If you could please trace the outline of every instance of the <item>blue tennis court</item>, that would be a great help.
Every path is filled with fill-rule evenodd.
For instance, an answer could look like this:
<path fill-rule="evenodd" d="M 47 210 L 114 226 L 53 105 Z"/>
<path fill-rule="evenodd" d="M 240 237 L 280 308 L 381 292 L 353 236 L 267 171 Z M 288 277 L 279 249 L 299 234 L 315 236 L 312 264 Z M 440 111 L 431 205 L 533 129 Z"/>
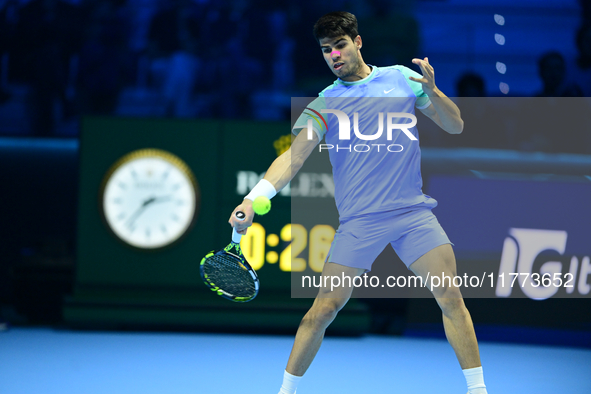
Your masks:
<path fill-rule="evenodd" d="M 21 394 L 96 394 L 100 393 L 151 394 L 171 393 L 180 394 L 208 393 L 277 394 L 281 382 L 282 374 L 293 340 L 287 336 L 271 336 L 189 333 L 86 332 L 37 328 L 15 328 L 0 334 L 0 393 Z M 401 337 L 364 336 L 355 338 L 327 337 L 319 354 L 298 388 L 298 393 L 418 393 L 465 394 L 465 382 L 452 350 L 445 340 Z M 586 394 L 591 393 L 591 349 L 491 343 L 481 342 L 481 354 L 489 393 Z"/>

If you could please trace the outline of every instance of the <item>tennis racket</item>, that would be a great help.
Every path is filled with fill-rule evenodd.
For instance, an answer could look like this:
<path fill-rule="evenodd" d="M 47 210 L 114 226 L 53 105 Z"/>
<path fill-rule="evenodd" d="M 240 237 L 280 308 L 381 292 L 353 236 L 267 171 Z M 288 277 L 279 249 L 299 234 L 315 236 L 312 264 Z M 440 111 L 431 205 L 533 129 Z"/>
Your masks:
<path fill-rule="evenodd" d="M 207 254 L 200 262 L 200 274 L 206 286 L 222 297 L 237 302 L 249 302 L 257 296 L 259 289 L 259 280 L 256 273 L 245 259 L 240 247 L 240 242 L 242 235 L 237 233 L 233 228 L 232 238 L 232 242 L 223 249 L 217 252 L 213 251 Z M 234 216 L 239 220 L 244 220 L 246 215 L 239 210 Z"/>

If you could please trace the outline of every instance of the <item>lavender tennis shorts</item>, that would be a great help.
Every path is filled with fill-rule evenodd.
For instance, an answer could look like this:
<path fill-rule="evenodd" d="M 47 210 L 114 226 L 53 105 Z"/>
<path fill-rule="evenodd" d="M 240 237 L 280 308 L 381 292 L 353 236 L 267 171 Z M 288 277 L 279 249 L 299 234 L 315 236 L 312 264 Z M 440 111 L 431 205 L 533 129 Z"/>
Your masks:
<path fill-rule="evenodd" d="M 407 267 L 427 252 L 438 246 L 451 243 L 449 239 L 430 208 L 417 208 L 419 209 L 398 210 L 381 213 L 369 214 L 355 217 L 341 221 L 336 233 L 325 262 L 331 262 L 350 267 L 365 269 L 369 272 L 374 261 L 389 243 Z"/>

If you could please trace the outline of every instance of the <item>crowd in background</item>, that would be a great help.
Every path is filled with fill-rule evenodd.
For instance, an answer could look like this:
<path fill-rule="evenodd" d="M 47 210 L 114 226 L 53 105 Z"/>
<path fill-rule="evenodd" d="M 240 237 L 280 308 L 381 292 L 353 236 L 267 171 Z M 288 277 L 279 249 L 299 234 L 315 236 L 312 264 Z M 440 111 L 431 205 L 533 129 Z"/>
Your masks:
<path fill-rule="evenodd" d="M 336 1 L 326 4 L 304 0 L 271 1 L 263 0 L 80 0 L 75 2 L 62 0 L 0 1 L 0 107 L 22 101 L 27 121 L 22 124 L 22 135 L 55 136 L 57 126 L 71 120 L 75 125 L 84 115 L 145 116 L 161 116 L 195 118 L 289 120 L 291 96 L 313 96 L 335 79 L 321 60 L 311 32 L 311 27 L 318 16 L 338 8 L 349 9 L 357 15 L 361 26 L 371 26 L 362 37 L 375 45 L 364 47 L 364 59 L 378 65 L 399 64 L 411 66 L 410 61 L 420 50 L 419 27 L 407 2 L 398 0 Z M 588 1 L 581 0 L 581 26 L 575 38 L 579 54 L 566 73 L 570 59 L 565 59 L 559 49 L 547 53 L 539 59 L 538 68 L 543 88 L 530 96 L 549 97 L 589 97 L 591 92 L 591 8 Z M 588 143 L 564 143 L 564 135 L 532 131 L 518 135 L 507 131 L 493 112 L 476 107 L 465 112 L 475 123 L 487 118 L 493 132 L 464 137 L 459 145 L 478 147 L 518 149 L 528 151 L 590 153 Z M 468 72 L 457 81 L 457 91 L 447 95 L 462 97 L 486 97 L 486 83 L 479 74 Z M 552 108 L 523 108 L 534 116 L 552 113 Z M 424 142 L 446 146 L 448 140 L 426 138 Z M 391 51 L 379 50 L 386 42 Z"/>

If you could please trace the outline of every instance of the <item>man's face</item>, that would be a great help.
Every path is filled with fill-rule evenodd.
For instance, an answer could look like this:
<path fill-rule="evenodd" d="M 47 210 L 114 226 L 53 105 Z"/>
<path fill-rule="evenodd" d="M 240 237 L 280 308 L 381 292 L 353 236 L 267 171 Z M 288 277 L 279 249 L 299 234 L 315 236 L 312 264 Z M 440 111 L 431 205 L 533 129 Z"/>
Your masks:
<path fill-rule="evenodd" d="M 346 81 L 349 77 L 354 76 L 358 73 L 360 66 L 359 49 L 361 46 L 361 39 L 358 35 L 354 42 L 348 35 L 334 38 L 323 38 L 319 40 L 325 61 L 334 74 L 341 79 Z"/>

